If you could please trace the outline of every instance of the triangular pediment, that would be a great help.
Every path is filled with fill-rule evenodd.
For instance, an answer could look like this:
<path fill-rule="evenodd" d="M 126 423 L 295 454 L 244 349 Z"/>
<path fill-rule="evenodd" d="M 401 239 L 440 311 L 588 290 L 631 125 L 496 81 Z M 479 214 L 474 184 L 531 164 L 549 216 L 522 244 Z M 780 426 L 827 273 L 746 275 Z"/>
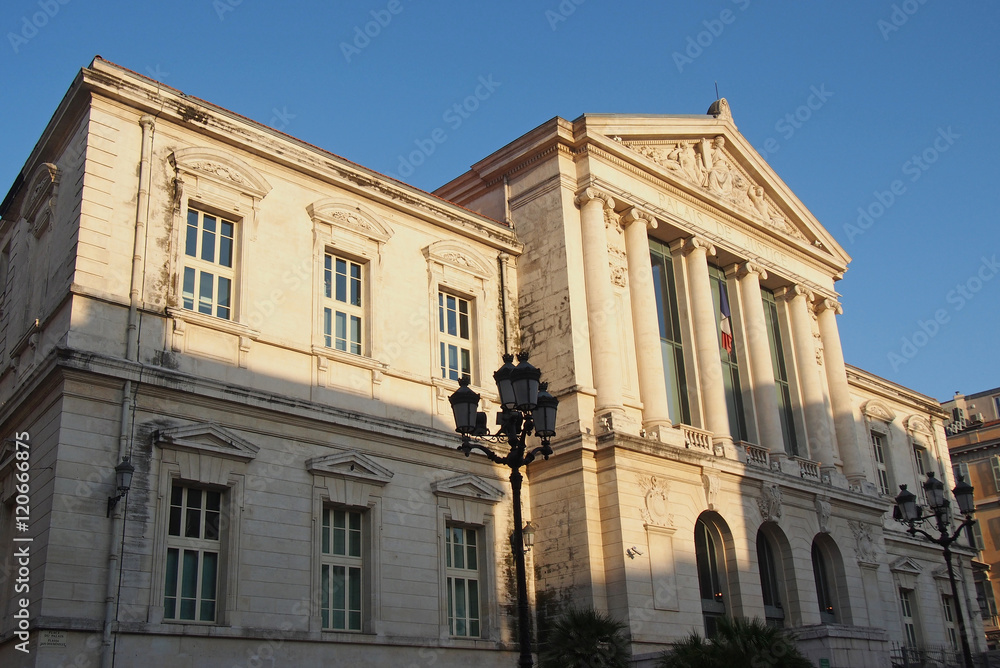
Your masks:
<path fill-rule="evenodd" d="M 353 450 L 309 459 L 306 463 L 307 470 L 312 473 L 347 478 L 383 485 L 393 478 L 393 473 L 365 454 Z"/>
<path fill-rule="evenodd" d="M 154 435 L 154 441 L 158 447 L 196 452 L 249 462 L 256 457 L 260 448 L 215 423 L 197 424 L 158 430 Z"/>
<path fill-rule="evenodd" d="M 503 492 L 477 476 L 470 474 L 466 474 L 433 483 L 431 487 L 435 494 L 460 498 L 465 498 L 482 501 L 499 502 L 504 496 Z"/>
<path fill-rule="evenodd" d="M 726 103 L 726 114 L 673 116 L 663 115 L 584 115 L 586 133 L 596 145 L 628 163 L 628 168 L 634 172 L 636 167 L 646 174 L 697 198 L 708 207 L 723 211 L 775 238 L 814 255 L 825 256 L 827 261 L 845 267 L 851 258 L 778 176 L 762 156 L 736 129 Z"/>
<path fill-rule="evenodd" d="M 895 573 L 903 573 L 917 575 L 923 571 L 918 564 L 908 557 L 902 557 L 894 561 L 890 566 L 890 570 Z"/>

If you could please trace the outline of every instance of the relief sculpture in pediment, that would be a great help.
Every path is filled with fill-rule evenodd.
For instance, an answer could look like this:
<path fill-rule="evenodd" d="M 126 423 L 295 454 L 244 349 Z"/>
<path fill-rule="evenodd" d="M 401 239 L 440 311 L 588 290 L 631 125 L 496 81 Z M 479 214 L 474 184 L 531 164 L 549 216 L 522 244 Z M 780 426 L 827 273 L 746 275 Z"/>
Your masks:
<path fill-rule="evenodd" d="M 719 136 L 697 140 L 680 140 L 674 143 L 647 144 L 627 142 L 623 143 L 676 176 L 703 189 L 759 219 L 768 226 L 794 238 L 803 239 L 803 235 L 789 223 L 770 200 L 762 187 L 756 184 L 737 167 L 725 149 L 725 137 Z"/>

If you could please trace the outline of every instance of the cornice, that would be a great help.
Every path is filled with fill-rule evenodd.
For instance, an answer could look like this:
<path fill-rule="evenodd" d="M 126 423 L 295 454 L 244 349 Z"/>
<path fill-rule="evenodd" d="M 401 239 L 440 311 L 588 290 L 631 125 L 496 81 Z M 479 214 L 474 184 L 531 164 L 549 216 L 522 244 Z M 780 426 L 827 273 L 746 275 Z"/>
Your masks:
<path fill-rule="evenodd" d="M 296 172 L 362 196 L 431 223 L 519 256 L 522 247 L 509 227 L 437 196 L 368 169 L 341 157 L 229 111 L 157 83 L 101 60 L 95 60 L 91 67 L 82 70 L 83 86 L 93 94 L 144 113 L 154 114 L 158 123 L 169 122 L 183 128 L 193 129 L 202 135 Z"/>

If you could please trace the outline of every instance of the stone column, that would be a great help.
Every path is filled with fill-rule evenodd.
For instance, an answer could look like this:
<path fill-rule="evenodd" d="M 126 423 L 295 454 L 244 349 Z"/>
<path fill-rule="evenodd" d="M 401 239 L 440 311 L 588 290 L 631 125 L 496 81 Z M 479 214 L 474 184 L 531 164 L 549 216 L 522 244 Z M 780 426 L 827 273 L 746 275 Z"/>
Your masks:
<path fill-rule="evenodd" d="M 722 373 L 718 327 L 716 319 L 710 279 L 708 270 L 707 255 L 715 255 L 715 247 L 708 241 L 699 237 L 690 237 L 684 246 L 690 287 L 689 291 L 700 384 L 704 410 L 705 428 L 713 433 L 713 442 L 731 450 L 733 446 L 729 423 Z"/>
<path fill-rule="evenodd" d="M 761 294 L 760 279 L 768 276 L 763 267 L 753 262 L 745 262 L 739 269 L 738 273 L 741 289 L 744 321 L 748 339 L 747 344 L 752 392 L 757 409 L 757 420 L 761 446 L 769 448 L 770 453 L 785 453 L 778 407 L 773 364 L 765 310 Z"/>
<path fill-rule="evenodd" d="M 792 340 L 797 362 L 797 376 L 804 404 L 809 450 L 809 458 L 820 462 L 823 467 L 832 467 L 834 463 L 830 426 L 828 420 L 816 357 L 816 349 L 812 328 L 810 310 L 813 294 L 803 286 L 796 285 L 786 291 L 784 298 L 788 301 L 792 326 Z"/>
<path fill-rule="evenodd" d="M 817 304 L 817 319 L 824 351 L 824 360 L 830 397 L 834 415 L 835 432 L 845 475 L 852 485 L 860 486 L 866 478 L 857 436 L 856 425 L 836 318 L 837 314 L 842 313 L 842 307 L 836 300 L 824 299 Z"/>
<path fill-rule="evenodd" d="M 576 201 L 581 210 L 581 225 L 587 307 L 593 375 L 596 392 L 596 415 L 610 412 L 624 416 L 622 388 L 622 364 L 619 341 L 616 332 L 618 315 L 609 270 L 609 258 L 605 220 L 605 210 L 614 211 L 615 202 L 611 196 L 593 187 L 589 187 L 577 194 Z"/>
<path fill-rule="evenodd" d="M 628 272 L 630 300 L 631 304 L 640 396 L 643 406 L 643 428 L 650 432 L 658 428 L 671 426 L 662 357 L 659 327 L 651 266 L 647 229 L 654 229 L 657 225 L 655 218 L 649 213 L 637 208 L 631 208 L 623 217 Z"/>

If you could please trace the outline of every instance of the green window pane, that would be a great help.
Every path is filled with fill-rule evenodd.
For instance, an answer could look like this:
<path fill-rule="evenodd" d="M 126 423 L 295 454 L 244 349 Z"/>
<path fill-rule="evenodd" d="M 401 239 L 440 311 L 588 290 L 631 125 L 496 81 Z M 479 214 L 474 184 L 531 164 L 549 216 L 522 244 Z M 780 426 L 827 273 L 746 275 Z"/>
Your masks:
<path fill-rule="evenodd" d="M 182 291 L 183 308 L 193 310 L 194 308 L 196 270 L 191 267 L 184 267 Z"/>
<path fill-rule="evenodd" d="M 451 635 L 455 635 L 454 602 L 454 583 L 453 578 L 449 577 L 447 579 L 447 591 L 448 593 L 447 600 L 449 627 L 449 632 Z"/>
<path fill-rule="evenodd" d="M 461 375 L 471 375 L 471 355 L 469 350 L 465 349 L 460 349 L 461 359 L 461 366 L 460 371 Z"/>
<path fill-rule="evenodd" d="M 185 255 L 192 257 L 197 257 L 198 218 L 198 212 L 189 209 L 188 214 L 188 222 L 186 230 L 185 249 Z"/>
<path fill-rule="evenodd" d="M 361 306 L 361 266 L 351 262 L 351 277 L 350 284 L 351 290 L 350 303 L 355 306 Z"/>
<path fill-rule="evenodd" d="M 164 610 L 164 617 L 168 619 L 176 618 L 177 586 L 179 559 L 178 549 L 174 548 L 168 548 L 167 553 L 166 570 Z"/>
<path fill-rule="evenodd" d="M 194 620 L 196 616 L 196 605 L 198 586 L 198 551 L 184 550 L 182 559 L 181 576 L 181 584 L 180 619 Z"/>
<path fill-rule="evenodd" d="M 350 323 L 350 352 L 354 354 L 361 354 L 361 347 L 360 343 L 361 339 L 361 319 L 356 316 L 351 316 Z"/>
<path fill-rule="evenodd" d="M 232 267 L 233 262 L 234 224 L 223 220 L 221 226 L 219 264 L 226 267 Z"/>
<path fill-rule="evenodd" d="M 441 373 L 443 378 L 447 378 L 448 376 L 446 361 L 446 344 L 442 342 L 440 345 L 440 352 L 439 357 L 441 364 Z"/>
<path fill-rule="evenodd" d="M 480 635 L 479 624 L 479 605 L 478 582 L 475 580 L 468 580 L 469 612 L 469 636 L 476 636 Z"/>
<path fill-rule="evenodd" d="M 455 611 L 456 625 L 455 634 L 461 636 L 467 635 L 466 627 L 467 611 L 466 584 L 465 580 L 460 578 L 454 579 L 455 593 Z"/>
<path fill-rule="evenodd" d="M 361 630 L 361 568 L 349 568 L 349 621 L 348 628 L 354 630 Z"/>
<path fill-rule="evenodd" d="M 344 260 L 337 258 L 335 262 L 336 271 L 335 296 L 335 300 L 341 302 L 347 303 L 347 266 Z"/>
<path fill-rule="evenodd" d="M 335 348 L 341 350 L 346 350 L 347 336 L 346 332 L 347 328 L 347 314 L 340 312 L 336 312 L 335 317 Z"/>
<path fill-rule="evenodd" d="M 201 598 L 202 600 L 200 621 L 215 621 L 215 615 L 216 585 L 218 555 L 211 552 L 203 553 Z"/>
<path fill-rule="evenodd" d="M 328 255 L 325 255 L 324 262 L 324 295 L 327 299 L 332 297 L 332 256 Z"/>
<path fill-rule="evenodd" d="M 199 297 L 198 311 L 208 315 L 212 315 L 212 305 L 214 293 L 214 275 L 210 273 L 202 271 L 200 274 Z"/>
<path fill-rule="evenodd" d="M 445 318 L 444 297 L 444 293 L 439 293 L 439 331 L 443 333 L 445 332 Z"/>
<path fill-rule="evenodd" d="M 201 259 L 210 262 L 215 262 L 216 218 L 206 215 L 203 217 L 202 240 Z"/>
<path fill-rule="evenodd" d="M 324 308 L 324 329 L 325 347 L 332 347 L 332 310 L 329 308 Z"/>
<path fill-rule="evenodd" d="M 330 589 L 331 583 L 330 566 L 324 564 L 321 568 L 321 607 L 323 619 L 322 624 L 324 628 L 330 628 Z"/>
<path fill-rule="evenodd" d="M 220 276 L 218 280 L 218 294 L 217 317 L 224 319 L 230 319 L 231 307 L 231 279 Z"/>
<path fill-rule="evenodd" d="M 326 554 L 330 554 L 330 548 L 331 530 L 330 523 L 331 509 L 324 509 L 323 514 L 321 548 L 322 553 Z"/>

